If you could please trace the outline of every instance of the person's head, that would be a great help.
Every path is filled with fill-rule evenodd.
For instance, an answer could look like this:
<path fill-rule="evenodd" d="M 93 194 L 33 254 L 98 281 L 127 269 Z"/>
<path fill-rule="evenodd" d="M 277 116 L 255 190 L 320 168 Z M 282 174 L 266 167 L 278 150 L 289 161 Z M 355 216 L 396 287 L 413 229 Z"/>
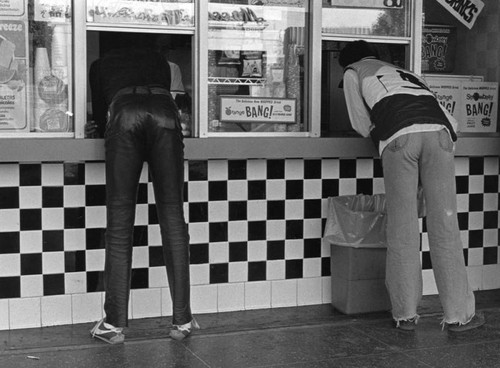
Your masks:
<path fill-rule="evenodd" d="M 375 47 L 371 44 L 363 40 L 357 40 L 359 41 L 350 42 L 341 50 L 338 61 L 340 65 L 344 68 L 351 64 L 360 60 L 366 57 L 373 57 L 378 59 L 379 55 Z"/>

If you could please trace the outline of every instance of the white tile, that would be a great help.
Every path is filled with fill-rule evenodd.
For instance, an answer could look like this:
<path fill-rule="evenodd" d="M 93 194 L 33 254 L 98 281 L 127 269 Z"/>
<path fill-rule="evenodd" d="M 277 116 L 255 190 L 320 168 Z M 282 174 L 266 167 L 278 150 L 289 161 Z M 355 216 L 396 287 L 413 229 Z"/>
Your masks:
<path fill-rule="evenodd" d="M 484 242 L 483 246 L 486 247 L 497 247 L 499 243 L 498 240 L 498 229 L 484 229 L 484 233 L 483 238 L 484 238 Z"/>
<path fill-rule="evenodd" d="M 267 259 L 267 242 L 265 241 L 250 241 L 248 242 L 247 251 L 248 260 L 249 262 L 258 261 L 263 261 Z"/>
<path fill-rule="evenodd" d="M 302 200 L 287 200 L 285 203 L 285 218 L 288 220 L 299 219 L 303 219 L 304 217 L 304 201 Z"/>
<path fill-rule="evenodd" d="M 42 270 L 43 274 L 61 274 L 65 272 L 65 263 L 64 252 L 46 252 L 42 254 Z"/>
<path fill-rule="evenodd" d="M 189 181 L 187 187 L 189 202 L 204 202 L 208 201 L 208 181 Z"/>
<path fill-rule="evenodd" d="M 161 297 L 161 290 L 162 289 L 158 288 L 148 289 L 139 289 L 131 290 L 131 296 L 133 316 L 134 319 L 141 318 L 145 318 L 161 316 L 161 308 L 162 304 Z"/>
<path fill-rule="evenodd" d="M 321 277 L 317 277 L 313 278 L 305 278 L 297 280 L 297 305 L 311 305 L 322 304 L 322 281 Z"/>
<path fill-rule="evenodd" d="M 373 178 L 374 174 L 373 169 L 373 159 L 369 158 L 371 159 L 357 159 L 356 162 L 356 177 L 359 178 Z"/>
<path fill-rule="evenodd" d="M 172 316 L 173 313 L 172 302 L 169 288 L 161 288 L 161 316 Z"/>
<path fill-rule="evenodd" d="M 422 272 L 423 288 L 423 295 L 434 295 L 438 294 L 438 292 L 434 276 L 433 270 L 423 270 Z"/>
<path fill-rule="evenodd" d="M 64 208 L 42 208 L 42 230 L 55 230 L 64 229 Z"/>
<path fill-rule="evenodd" d="M 324 159 L 321 161 L 322 169 L 322 178 L 327 179 L 338 179 L 339 177 L 339 160 L 337 159 Z"/>
<path fill-rule="evenodd" d="M 308 239 L 321 238 L 323 234 L 322 233 L 322 220 L 323 219 L 320 218 L 316 219 L 304 219 L 303 232 L 304 239 Z"/>
<path fill-rule="evenodd" d="M 0 222 L 2 225 L 2 232 L 15 232 L 20 230 L 20 209 L 8 209 L 6 210 L 0 209 Z"/>
<path fill-rule="evenodd" d="M 145 268 L 149 267 L 149 248 L 146 246 L 135 246 L 137 247 L 133 247 L 132 268 Z"/>
<path fill-rule="evenodd" d="M 281 240 L 286 238 L 286 221 L 284 220 L 267 220 L 267 234 L 266 239 L 269 240 Z"/>
<path fill-rule="evenodd" d="M 20 254 L 0 254 L 0 277 L 16 276 L 20 275 L 21 258 Z"/>
<path fill-rule="evenodd" d="M 285 178 L 289 180 L 298 179 L 304 179 L 304 160 L 302 159 L 289 159 L 285 160 Z"/>
<path fill-rule="evenodd" d="M 229 222 L 228 223 L 228 237 L 229 241 L 233 242 L 240 241 L 248 241 L 248 222 L 246 221 L 231 221 Z"/>
<path fill-rule="evenodd" d="M 86 253 L 86 271 L 89 272 L 96 271 L 100 271 L 104 270 L 105 256 L 105 250 L 103 249 L 98 249 L 96 250 L 88 250 Z"/>
<path fill-rule="evenodd" d="M 19 176 L 20 178 L 19 169 L 19 164 L 2 164 L 0 167 L 0 187 L 19 187 Z"/>
<path fill-rule="evenodd" d="M 286 197 L 286 184 L 285 180 L 277 179 L 273 179 L 271 180 L 267 180 L 266 183 L 266 198 L 269 200 L 284 200 Z"/>
<path fill-rule="evenodd" d="M 71 295 L 60 295 L 56 296 L 48 296 L 41 298 L 41 312 L 42 326 L 50 326 L 70 324 L 72 323 L 72 304 Z"/>
<path fill-rule="evenodd" d="M 425 233 L 421 233 L 421 250 L 424 251 L 428 251 L 430 250 L 429 243 L 429 239 L 428 234 L 426 231 Z"/>
<path fill-rule="evenodd" d="M 70 186 L 65 186 L 63 191 L 64 203 L 64 207 L 85 207 L 85 186 L 81 185 L 72 185 Z"/>
<path fill-rule="evenodd" d="M 467 212 L 469 211 L 469 194 L 457 194 L 456 199 L 457 197 L 457 211 L 458 213 Z"/>
<path fill-rule="evenodd" d="M 301 239 L 294 239 L 292 240 L 285 240 L 285 259 L 303 259 L 304 257 L 304 241 Z"/>
<path fill-rule="evenodd" d="M 208 223 L 189 223 L 188 226 L 189 226 L 190 242 L 192 244 L 204 243 L 208 243 L 209 239 L 209 228 Z"/>
<path fill-rule="evenodd" d="M 499 173 L 499 157 L 485 157 L 484 162 L 484 174 L 487 175 L 498 175 Z"/>
<path fill-rule="evenodd" d="M 228 220 L 228 211 L 229 206 L 227 201 L 213 201 L 208 203 L 208 218 L 209 222 L 227 222 Z"/>
<path fill-rule="evenodd" d="M 34 208 L 42 208 L 42 191 L 41 186 L 32 187 L 28 186 L 26 187 L 19 187 L 19 208 L 25 209 Z"/>
<path fill-rule="evenodd" d="M 65 280 L 65 293 L 70 294 L 85 293 L 87 289 L 86 276 L 86 272 L 73 272 L 64 274 Z"/>
<path fill-rule="evenodd" d="M 213 264 L 214 263 L 225 263 L 229 261 L 229 244 L 226 242 L 222 242 L 218 243 L 211 243 L 209 246 L 209 263 Z"/>
<path fill-rule="evenodd" d="M 465 157 L 455 157 L 454 162 L 455 160 L 455 174 L 458 176 L 465 176 L 469 174 L 469 158 Z"/>
<path fill-rule="evenodd" d="M 228 189 L 227 187 L 228 195 L 228 200 L 231 201 L 243 201 L 248 199 L 248 182 L 245 180 L 230 180 L 232 181 L 228 181 Z"/>
<path fill-rule="evenodd" d="M 316 199 L 321 198 L 322 194 L 322 180 L 320 179 L 306 179 L 304 182 L 304 199 Z"/>
<path fill-rule="evenodd" d="M 204 285 L 209 284 L 210 276 L 210 268 L 209 264 L 196 264 L 190 266 L 190 279 L 191 285 Z"/>
<path fill-rule="evenodd" d="M 64 165 L 56 163 L 57 164 L 49 164 L 47 163 L 42 165 L 41 170 L 41 180 L 42 186 L 64 186 Z"/>
<path fill-rule="evenodd" d="M 292 280 L 286 280 L 272 281 L 271 286 L 271 304 L 273 308 L 278 307 L 286 307 L 297 306 L 297 280 L 296 279 Z"/>
<path fill-rule="evenodd" d="M 6 299 L 0 299 L 0 331 L 9 329 L 9 301 Z"/>
<path fill-rule="evenodd" d="M 228 178 L 228 161 L 226 160 L 209 160 L 207 169 L 208 173 L 207 176 L 209 181 L 220 180 L 227 180 Z"/>
<path fill-rule="evenodd" d="M 102 228 L 106 226 L 106 206 L 93 206 L 91 207 L 85 207 L 85 224 L 86 228 Z"/>
<path fill-rule="evenodd" d="M 24 231 L 20 233 L 20 254 L 35 253 L 41 253 L 43 249 L 43 242 L 42 231 Z"/>
<path fill-rule="evenodd" d="M 86 233 L 85 229 L 64 229 L 64 251 L 75 251 L 86 250 Z"/>
<path fill-rule="evenodd" d="M 149 267 L 148 271 L 149 273 L 149 287 L 152 288 L 157 288 L 168 287 L 168 283 L 165 266 L 160 266 L 156 267 Z"/>
<path fill-rule="evenodd" d="M 265 277 L 269 280 L 281 280 L 285 279 L 285 261 L 283 260 L 273 260 L 271 261 L 267 261 L 267 277 Z"/>
<path fill-rule="evenodd" d="M 356 179 L 340 179 L 339 182 L 339 194 L 340 196 L 349 195 L 355 195 L 356 193 Z"/>
<path fill-rule="evenodd" d="M 483 266 L 478 266 L 470 267 L 471 266 L 467 267 L 468 280 L 472 290 L 481 290 L 483 285 Z"/>
<path fill-rule="evenodd" d="M 138 226 L 144 225 L 148 225 L 149 219 L 149 208 L 148 204 L 137 204 L 135 210 L 135 225 Z"/>
<path fill-rule="evenodd" d="M 327 303 L 331 303 L 332 301 L 332 290 L 331 277 L 329 276 L 327 277 L 322 277 L 322 303 L 326 304 Z"/>
<path fill-rule="evenodd" d="M 143 166 L 139 180 L 140 183 L 146 183 L 148 182 L 149 168 L 147 163 L 145 162 L 143 165 Z"/>
<path fill-rule="evenodd" d="M 245 283 L 245 309 L 249 310 L 254 309 L 263 309 L 271 307 L 271 282 L 267 281 L 261 281 L 257 282 L 249 282 Z"/>
<path fill-rule="evenodd" d="M 85 180 L 86 184 L 97 185 L 102 185 L 106 183 L 105 176 L 105 163 L 85 163 Z"/>
<path fill-rule="evenodd" d="M 229 283 L 242 282 L 246 282 L 248 279 L 248 262 L 231 262 L 229 263 L 228 272 L 228 279 Z"/>
<path fill-rule="evenodd" d="M 483 193 L 484 191 L 484 176 L 482 175 L 470 175 L 469 178 L 469 193 Z"/>
<path fill-rule="evenodd" d="M 75 294 L 71 296 L 72 300 L 72 314 L 73 324 L 84 323 L 96 321 L 100 320 L 103 316 L 102 301 L 103 297 L 103 293 L 91 293 Z"/>
<path fill-rule="evenodd" d="M 149 246 L 160 245 L 162 244 L 160 228 L 159 225 L 149 225 L 148 228 L 148 236 Z"/>
<path fill-rule="evenodd" d="M 218 308 L 217 298 L 218 294 L 217 289 L 217 285 L 196 285 L 191 287 L 191 304 L 193 313 L 216 313 Z"/>
<path fill-rule="evenodd" d="M 483 211 L 498 211 L 498 206 L 499 194 L 497 193 L 484 193 L 484 197 L 483 201 L 484 205 Z"/>
<path fill-rule="evenodd" d="M 482 230 L 484 227 L 484 213 L 482 212 L 469 212 L 468 230 Z"/>
<path fill-rule="evenodd" d="M 321 276 L 321 272 L 322 262 L 321 258 L 317 257 L 318 258 L 305 258 L 303 261 L 303 277 L 306 278 L 315 277 L 319 277 Z"/>
<path fill-rule="evenodd" d="M 19 298 L 15 299 L 9 299 L 9 309 L 10 329 L 37 328 L 41 327 L 41 303 L 40 298 Z"/>
<path fill-rule="evenodd" d="M 21 292 L 20 296 L 23 298 L 38 297 L 43 296 L 43 275 L 27 275 L 25 276 L 21 276 L 20 284 Z"/>
<path fill-rule="evenodd" d="M 247 163 L 247 179 L 250 180 L 265 180 L 267 177 L 267 161 L 265 160 L 248 160 Z"/>
<path fill-rule="evenodd" d="M 468 265 L 471 266 L 480 266 L 484 264 L 483 259 L 483 248 L 469 248 L 468 251 Z"/>
<path fill-rule="evenodd" d="M 384 183 L 383 178 L 374 178 L 372 184 L 373 190 L 373 194 L 384 194 L 385 192 L 385 187 Z"/>
<path fill-rule="evenodd" d="M 267 201 L 263 200 L 252 200 L 247 202 L 247 207 L 248 221 L 252 221 L 265 220 L 267 219 Z"/>
<path fill-rule="evenodd" d="M 484 265 L 483 268 L 483 290 L 497 289 L 500 288 L 500 266 L 499 264 L 496 264 L 492 265 Z"/>
<path fill-rule="evenodd" d="M 229 283 L 225 284 L 218 284 L 218 312 L 235 311 L 244 310 L 245 295 L 244 290 L 244 283 Z"/>

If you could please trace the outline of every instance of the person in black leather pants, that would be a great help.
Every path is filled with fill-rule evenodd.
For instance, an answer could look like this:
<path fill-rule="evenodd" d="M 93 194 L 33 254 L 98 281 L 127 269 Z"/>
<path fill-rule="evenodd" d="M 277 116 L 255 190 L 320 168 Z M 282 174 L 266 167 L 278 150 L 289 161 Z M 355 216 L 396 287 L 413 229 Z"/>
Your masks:
<path fill-rule="evenodd" d="M 130 290 L 134 224 L 137 193 L 143 163 L 147 162 L 153 185 L 163 247 L 163 253 L 173 306 L 173 327 L 169 333 L 172 338 L 180 340 L 190 335 L 193 329 L 200 328 L 191 313 L 190 302 L 189 254 L 189 236 L 183 210 L 184 160 L 183 136 L 177 107 L 169 91 L 169 68 L 160 55 L 151 50 L 130 49 L 115 51 L 91 64 L 90 74 L 94 119 L 99 127 L 105 126 L 106 189 L 107 213 L 105 276 L 105 319 L 99 321 L 91 331 L 92 336 L 113 344 L 124 342 L 123 327 L 128 326 L 128 307 Z"/>

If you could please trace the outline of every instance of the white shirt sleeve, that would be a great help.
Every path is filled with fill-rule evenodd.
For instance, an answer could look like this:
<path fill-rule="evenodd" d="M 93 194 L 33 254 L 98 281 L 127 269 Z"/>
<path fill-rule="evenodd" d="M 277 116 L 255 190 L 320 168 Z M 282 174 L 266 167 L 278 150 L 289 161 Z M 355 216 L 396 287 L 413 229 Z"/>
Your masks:
<path fill-rule="evenodd" d="M 170 67 L 171 75 L 171 83 L 170 90 L 172 94 L 177 93 L 181 93 L 185 92 L 185 91 L 182 80 L 182 76 L 180 68 L 178 65 L 172 62 L 168 61 Z"/>
<path fill-rule="evenodd" d="M 354 130 L 364 137 L 369 137 L 372 128 L 372 124 L 369 113 L 365 105 L 361 92 L 361 88 L 357 74 L 354 70 L 348 70 L 344 73 L 343 82 L 343 86 L 345 98 L 351 124 Z"/>

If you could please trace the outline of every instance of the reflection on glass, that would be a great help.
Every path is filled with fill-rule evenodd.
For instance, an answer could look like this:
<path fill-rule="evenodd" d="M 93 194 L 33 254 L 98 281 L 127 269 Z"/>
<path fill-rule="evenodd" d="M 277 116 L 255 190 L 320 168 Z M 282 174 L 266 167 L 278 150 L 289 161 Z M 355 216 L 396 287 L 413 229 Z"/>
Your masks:
<path fill-rule="evenodd" d="M 409 15 L 410 7 L 408 1 L 391 1 L 377 0 L 369 1 L 355 0 L 346 2 L 342 0 L 323 0 L 322 25 L 322 32 L 331 34 L 367 35 L 399 37 L 409 37 Z M 345 3 L 350 6 L 341 5 Z"/>
<path fill-rule="evenodd" d="M 305 27 L 307 12 L 306 0 L 287 1 L 281 0 L 251 1 L 241 0 L 225 1 L 221 0 L 209 2 L 208 65 L 208 132 L 296 132 L 305 131 L 304 120 L 304 77 L 306 41 L 307 37 Z"/>

